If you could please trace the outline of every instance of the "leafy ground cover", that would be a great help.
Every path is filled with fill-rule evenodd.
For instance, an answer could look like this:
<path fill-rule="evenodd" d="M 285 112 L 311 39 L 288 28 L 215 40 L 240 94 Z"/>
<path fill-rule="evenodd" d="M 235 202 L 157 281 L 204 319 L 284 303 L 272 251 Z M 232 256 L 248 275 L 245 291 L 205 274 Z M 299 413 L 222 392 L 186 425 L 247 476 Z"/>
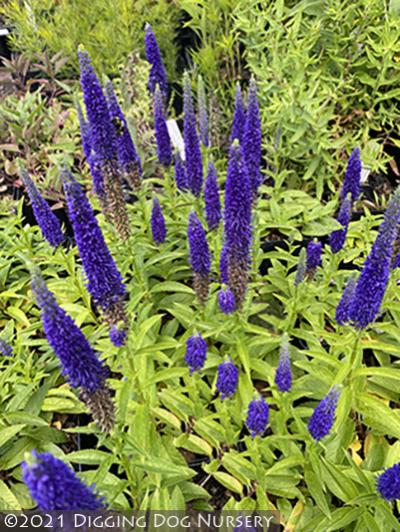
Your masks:
<path fill-rule="evenodd" d="M 1 343 L 0 494 L 3 509 L 71 507 L 78 499 L 96 507 L 92 490 L 112 509 L 185 509 L 278 510 L 286 530 L 397 530 L 399 513 L 399 367 L 398 251 L 399 195 L 386 183 L 378 202 L 371 190 L 371 182 L 360 187 L 360 154 L 355 150 L 349 162 L 339 161 L 341 187 L 322 180 L 334 192 L 321 198 L 309 187 L 289 188 L 287 179 L 293 169 L 272 168 L 261 156 L 258 102 L 267 96 L 257 78 L 241 84 L 244 103 L 241 116 L 238 88 L 234 113 L 209 112 L 210 90 L 199 89 L 194 100 L 191 89 L 198 89 L 198 76 L 188 76 L 176 91 L 168 84 L 154 33 L 146 27 L 147 63 L 134 55 L 125 70 L 104 91 L 85 51 L 80 49 L 81 89 L 72 84 L 57 85 L 54 80 L 34 91 L 24 89 L 2 102 L 5 142 L 7 189 L 23 197 L 4 196 L 1 203 L 0 299 Z M 72 466 L 81 481 L 66 499 L 40 494 L 32 471 L 44 464 L 57 480 L 62 467 L 52 456 Z M 165 120 L 176 117 L 184 135 L 184 149 L 177 156 Z M 99 368 L 99 360 L 110 369 L 105 381 Z M 225 123 L 223 139 L 215 135 L 217 124 Z M 177 111 L 182 91 L 184 114 Z"/>

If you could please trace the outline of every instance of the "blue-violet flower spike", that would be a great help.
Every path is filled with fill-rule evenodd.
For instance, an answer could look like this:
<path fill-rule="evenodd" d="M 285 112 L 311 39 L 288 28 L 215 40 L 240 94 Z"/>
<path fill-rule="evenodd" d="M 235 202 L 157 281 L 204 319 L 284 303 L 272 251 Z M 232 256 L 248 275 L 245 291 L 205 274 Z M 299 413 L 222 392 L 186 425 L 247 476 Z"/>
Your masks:
<path fill-rule="evenodd" d="M 261 144 L 262 138 L 260 116 L 258 103 L 256 83 L 253 77 L 250 82 L 248 99 L 245 125 L 242 139 L 243 153 L 249 174 L 252 193 L 255 198 L 259 187 L 262 181 L 262 176 L 260 168 L 261 162 Z"/>
<path fill-rule="evenodd" d="M 306 274 L 309 279 L 312 279 L 314 276 L 317 268 L 322 265 L 322 260 L 321 256 L 322 254 L 322 243 L 318 241 L 310 241 L 307 246 L 306 269 Z"/>
<path fill-rule="evenodd" d="M 108 81 L 105 88 L 110 117 L 114 127 L 117 139 L 118 159 L 122 170 L 126 179 L 134 190 L 140 185 L 142 173 L 142 167 L 140 159 L 138 155 L 124 114 L 119 104 L 112 85 L 111 81 Z"/>
<path fill-rule="evenodd" d="M 203 178 L 202 157 L 199 140 L 196 128 L 196 120 L 193 107 L 192 95 L 189 78 L 185 74 L 184 83 L 184 133 L 185 155 L 186 172 L 188 185 L 190 190 L 195 196 L 199 196 L 201 192 L 203 184 Z"/>
<path fill-rule="evenodd" d="M 318 441 L 320 440 L 329 434 L 334 423 L 336 408 L 340 393 L 337 388 L 333 388 L 318 404 L 308 422 L 308 429 L 311 436 Z"/>
<path fill-rule="evenodd" d="M 377 482 L 377 489 L 380 494 L 385 500 L 390 501 L 400 499 L 400 463 L 397 463 L 387 469 L 378 477 Z"/>
<path fill-rule="evenodd" d="M 242 307 L 246 293 L 247 287 L 252 235 L 251 217 L 252 199 L 249 176 L 243 159 L 241 147 L 236 139 L 231 147 L 230 152 L 225 189 L 224 234 L 224 246 L 227 259 L 228 283 L 235 296 L 235 300 L 239 309 Z"/>
<path fill-rule="evenodd" d="M 237 388 L 239 376 L 239 371 L 230 358 L 227 359 L 218 366 L 218 373 L 216 385 L 217 389 L 221 394 L 221 399 L 223 400 L 228 397 L 232 397 L 235 393 Z"/>
<path fill-rule="evenodd" d="M 287 392 L 291 389 L 292 383 L 291 361 L 290 358 L 289 345 L 287 337 L 285 337 L 282 342 L 279 361 L 278 366 L 276 370 L 275 377 L 275 383 L 277 387 L 280 392 Z"/>
<path fill-rule="evenodd" d="M 51 246 L 58 247 L 63 242 L 64 238 L 61 228 L 60 222 L 56 215 L 54 214 L 49 205 L 39 192 L 34 183 L 25 169 L 21 169 L 21 175 L 25 186 L 32 204 L 34 215 L 44 237 Z"/>
<path fill-rule="evenodd" d="M 206 359 L 207 345 L 205 340 L 204 340 L 200 334 L 189 337 L 186 343 L 186 353 L 184 358 L 190 369 L 190 375 L 195 371 L 202 369 L 205 363 Z"/>
<path fill-rule="evenodd" d="M 236 304 L 233 292 L 228 287 L 224 290 L 220 290 L 218 293 L 218 302 L 220 310 L 225 314 L 229 314 L 233 313 L 236 309 Z"/>
<path fill-rule="evenodd" d="M 158 85 L 157 85 L 154 98 L 154 125 L 157 148 L 158 160 L 164 167 L 168 167 L 172 161 L 172 155 L 171 142 L 163 110 L 162 96 Z"/>
<path fill-rule="evenodd" d="M 188 233 L 188 237 L 190 257 L 190 262 L 194 276 L 194 289 L 201 303 L 204 303 L 207 298 L 209 289 L 209 276 L 211 265 L 210 253 L 205 232 L 203 227 L 196 213 L 192 211 L 189 216 Z"/>
<path fill-rule="evenodd" d="M 22 477 L 32 497 L 41 511 L 50 511 L 54 510 L 67 511 L 71 510 L 86 511 L 97 511 L 105 507 L 104 500 L 95 493 L 92 487 L 88 487 L 76 476 L 75 472 L 62 461 L 48 452 L 40 453 L 33 451 L 27 462 L 22 462 Z"/>
<path fill-rule="evenodd" d="M 205 198 L 205 210 L 206 218 L 209 230 L 212 230 L 217 228 L 221 219 L 221 208 L 217 178 L 214 164 L 211 161 L 208 166 L 208 171 L 205 184 L 204 196 Z"/>
<path fill-rule="evenodd" d="M 358 329 L 364 329 L 375 320 L 379 312 L 389 279 L 393 245 L 397 235 L 398 228 L 400 221 L 400 188 L 398 188 L 393 195 L 386 210 L 383 221 L 380 227 L 371 251 L 366 260 L 355 288 L 349 311 L 350 322 Z"/>
<path fill-rule="evenodd" d="M 151 217 L 151 224 L 152 238 L 156 244 L 160 244 L 164 242 L 166 237 L 166 226 L 165 221 L 160 204 L 158 198 L 154 198 L 153 203 Z"/>
<path fill-rule="evenodd" d="M 337 221 L 344 227 L 331 233 L 329 242 L 331 249 L 333 253 L 338 253 L 343 247 L 345 242 L 349 224 L 351 216 L 351 202 L 350 195 L 348 195 L 341 204 L 337 218 Z"/>
<path fill-rule="evenodd" d="M 349 312 L 353 299 L 354 295 L 354 291 L 356 284 L 356 276 L 352 275 L 348 280 L 340 300 L 336 308 L 335 318 L 337 323 L 340 325 L 344 325 L 350 321 L 350 316 Z"/>
<path fill-rule="evenodd" d="M 161 91 L 165 97 L 168 95 L 168 83 L 167 76 L 155 35 L 150 24 L 146 24 L 145 31 L 145 50 L 147 59 L 151 66 L 148 82 L 148 90 L 154 94 L 157 83 L 160 87 Z"/>
<path fill-rule="evenodd" d="M 360 157 L 360 149 L 357 147 L 355 147 L 352 152 L 348 161 L 345 176 L 341 190 L 340 196 L 342 200 L 350 193 L 353 202 L 357 200 L 360 194 L 360 184 L 362 167 L 362 163 Z"/>
<path fill-rule="evenodd" d="M 246 423 L 247 428 L 251 431 L 252 439 L 257 435 L 261 435 L 264 433 L 269 422 L 269 405 L 265 401 L 263 397 L 258 398 L 260 399 L 255 399 L 249 403 L 247 416 Z"/>

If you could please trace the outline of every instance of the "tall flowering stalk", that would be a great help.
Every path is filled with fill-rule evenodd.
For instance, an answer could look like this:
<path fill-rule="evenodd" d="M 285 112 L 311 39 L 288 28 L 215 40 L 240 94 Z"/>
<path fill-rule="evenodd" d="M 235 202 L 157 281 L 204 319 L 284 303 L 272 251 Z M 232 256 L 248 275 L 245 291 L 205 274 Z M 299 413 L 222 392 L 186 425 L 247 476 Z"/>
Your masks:
<path fill-rule="evenodd" d="M 186 74 L 184 80 L 184 134 L 185 154 L 186 172 L 188 185 L 190 190 L 195 196 L 199 196 L 201 192 L 203 184 L 203 178 L 202 157 L 199 140 L 196 128 L 196 119 L 193 107 L 192 95 L 189 78 Z"/>
<path fill-rule="evenodd" d="M 76 476 L 75 472 L 63 462 L 48 452 L 40 453 L 33 451 L 27 461 L 22 462 L 22 477 L 32 497 L 41 511 L 50 511 L 54 510 L 65 511 L 75 510 L 84 511 L 98 511 L 105 507 L 103 499 L 94 492 L 92 487 L 88 487 Z"/>
<path fill-rule="evenodd" d="M 178 189 L 184 191 L 188 189 L 187 175 L 186 171 L 186 167 L 184 162 L 178 150 L 175 154 L 175 163 L 174 167 L 175 173 L 175 179 L 176 185 Z"/>
<path fill-rule="evenodd" d="M 327 436 L 330 432 L 334 423 L 336 409 L 338 400 L 341 392 L 336 388 L 333 388 L 327 395 L 326 397 L 319 402 L 308 422 L 308 430 L 313 439 L 318 441 Z"/>
<path fill-rule="evenodd" d="M 185 361 L 188 365 L 190 370 L 190 374 L 203 368 L 206 360 L 207 344 L 200 334 L 191 336 L 187 339 L 186 346 Z"/>
<path fill-rule="evenodd" d="M 205 211 L 207 224 L 209 229 L 212 230 L 218 228 L 221 218 L 221 208 L 217 178 L 214 164 L 211 161 L 208 166 L 208 171 L 205 184 L 204 196 L 205 200 Z"/>
<path fill-rule="evenodd" d="M 151 66 L 149 74 L 148 85 L 148 90 L 152 93 L 154 93 L 157 85 L 158 84 L 164 97 L 167 97 L 168 93 L 168 83 L 167 76 L 160 52 L 155 35 L 150 24 L 146 24 L 145 31 L 145 50 L 147 59 Z"/>
<path fill-rule="evenodd" d="M 56 215 L 54 214 L 49 205 L 41 195 L 34 183 L 25 169 L 21 167 L 20 171 L 22 178 L 30 199 L 35 217 L 43 235 L 50 245 L 56 248 L 63 242 L 64 238 L 61 228 L 60 222 Z"/>
<path fill-rule="evenodd" d="M 337 218 L 337 221 L 341 224 L 343 228 L 335 231 L 331 233 L 329 242 L 332 252 L 336 254 L 343 248 L 346 239 L 348 228 L 350 222 L 351 216 L 351 199 L 349 193 L 341 204 Z"/>
<path fill-rule="evenodd" d="M 104 190 L 104 195 L 100 197 L 105 214 L 114 224 L 121 238 L 126 239 L 131 234 L 122 186 L 122 176 L 118 160 L 118 146 L 115 128 L 110 118 L 107 102 L 100 83 L 91 64 L 89 56 L 85 51 L 79 50 L 78 55 L 81 75 L 80 79 L 87 116 L 89 122 L 93 164 L 96 171 L 100 172 L 102 179 L 100 190 Z"/>
<path fill-rule="evenodd" d="M 249 177 L 246 165 L 243 160 L 242 150 L 237 140 L 231 145 L 225 190 L 224 233 L 224 246 L 226 257 L 228 284 L 235 297 L 236 305 L 240 309 L 243 304 L 247 289 L 248 273 L 250 262 L 250 251 L 252 239 L 251 215 L 252 196 Z"/>
<path fill-rule="evenodd" d="M 238 385 L 239 375 L 239 371 L 232 361 L 230 357 L 227 357 L 218 367 L 218 373 L 216 385 L 217 389 L 221 394 L 221 399 L 230 398 L 235 394 Z"/>
<path fill-rule="evenodd" d="M 353 202 L 357 200 L 360 194 L 360 182 L 361 178 L 362 164 L 360 156 L 360 151 L 359 147 L 355 147 L 352 152 L 348 161 L 345 176 L 341 190 L 340 196 L 342 200 L 347 197 L 349 193 Z"/>
<path fill-rule="evenodd" d="M 168 167 L 172 161 L 172 154 L 171 143 L 165 117 L 164 116 L 162 96 L 158 85 L 157 84 L 154 97 L 154 125 L 157 148 L 158 160 L 164 167 Z"/>
<path fill-rule="evenodd" d="M 124 114 L 119 104 L 110 79 L 106 84 L 105 89 L 110 118 L 114 126 L 117 138 L 117 142 L 118 158 L 120 166 L 127 181 L 134 191 L 140 186 L 142 173 L 142 166 L 129 130 L 128 124 Z"/>
<path fill-rule="evenodd" d="M 234 295 L 232 291 L 228 288 L 224 290 L 220 290 L 218 293 L 218 302 L 220 310 L 225 314 L 229 314 L 233 313 L 236 309 L 236 304 Z"/>
<path fill-rule="evenodd" d="M 200 74 L 198 77 L 197 94 L 198 118 L 199 129 L 200 135 L 200 139 L 202 143 L 205 147 L 208 147 L 209 143 L 208 121 L 207 106 L 205 89 L 203 80 Z"/>
<path fill-rule="evenodd" d="M 120 274 L 107 246 L 91 206 L 81 186 L 67 169 L 63 169 L 62 176 L 69 214 L 79 252 L 87 280 L 87 287 L 96 304 L 102 309 L 106 320 L 110 327 L 124 328 L 127 324 L 127 319 L 124 302 L 126 295 L 126 290 Z"/>
<path fill-rule="evenodd" d="M 318 241 L 310 241 L 307 246 L 306 259 L 306 274 L 309 280 L 313 278 L 317 269 L 322 263 L 322 257 L 321 259 L 322 251 L 322 243 Z"/>
<path fill-rule="evenodd" d="M 261 160 L 261 142 L 262 138 L 260 118 L 256 84 L 254 77 L 252 77 L 250 82 L 245 124 L 242 139 L 243 152 L 248 170 L 250 179 L 251 189 L 254 197 L 257 195 L 258 189 L 262 181 L 262 175 L 260 170 Z"/>
<path fill-rule="evenodd" d="M 365 262 L 352 296 L 352 300 L 349 310 L 349 320 L 357 329 L 364 329 L 375 320 L 379 312 L 384 294 L 389 280 L 392 251 L 398 228 L 400 221 L 400 187 L 395 192 L 386 210 L 383 221 L 380 227 L 373 247 Z"/>
<path fill-rule="evenodd" d="M 77 111 L 80 128 L 81 138 L 84 155 L 89 166 L 93 181 L 93 185 L 96 195 L 100 198 L 104 198 L 104 188 L 103 177 L 99 168 L 96 164 L 96 160 L 94 154 L 94 150 L 92 150 L 92 143 L 90 133 L 90 126 L 84 116 L 81 106 L 78 103 Z"/>
<path fill-rule="evenodd" d="M 235 139 L 238 139 L 241 144 L 242 140 L 243 134 L 246 118 L 246 111 L 243 102 L 242 93 L 241 88 L 239 83 L 237 83 L 235 93 L 235 102 L 234 113 L 231 132 L 230 139 L 231 145 Z"/>
<path fill-rule="evenodd" d="M 49 343 L 61 363 L 62 374 L 66 376 L 71 386 L 80 390 L 80 397 L 85 402 L 99 426 L 103 430 L 110 430 L 114 420 L 114 407 L 105 381 L 108 374 L 108 368 L 98 358 L 81 331 L 70 317 L 57 303 L 53 294 L 48 289 L 40 273 L 35 271 L 32 278 L 32 285 L 38 305 L 41 309 L 41 315 L 44 332 Z"/>
<path fill-rule="evenodd" d="M 195 291 L 198 298 L 201 303 L 204 303 L 208 296 L 209 288 L 209 276 L 211 264 L 210 254 L 205 232 L 203 227 L 196 213 L 191 211 L 189 218 L 188 231 L 188 237 L 190 256 L 190 262 L 193 272 L 194 278 L 193 282 Z"/>
<path fill-rule="evenodd" d="M 275 383 L 277 387 L 280 392 L 287 392 L 291 389 L 292 383 L 291 361 L 290 359 L 289 344 L 287 336 L 285 336 L 282 341 L 278 366 L 276 370 L 275 377 Z"/>
<path fill-rule="evenodd" d="M 151 224 L 152 238 L 156 244 L 160 244 L 164 242 L 166 237 L 166 228 L 165 221 L 160 204 L 158 198 L 154 198 L 153 203 L 151 217 Z"/>
<path fill-rule="evenodd" d="M 356 276 L 352 275 L 348 280 L 340 300 L 337 306 L 335 316 L 336 321 L 339 325 L 343 325 L 349 322 L 350 318 L 350 306 L 353 300 L 354 295 L 354 291 L 356 284 Z"/>
<path fill-rule="evenodd" d="M 262 435 L 264 433 L 269 422 L 269 406 L 261 395 L 258 399 L 255 399 L 249 403 L 248 408 L 246 423 L 247 428 L 251 431 L 252 438 L 254 438 L 258 435 Z"/>

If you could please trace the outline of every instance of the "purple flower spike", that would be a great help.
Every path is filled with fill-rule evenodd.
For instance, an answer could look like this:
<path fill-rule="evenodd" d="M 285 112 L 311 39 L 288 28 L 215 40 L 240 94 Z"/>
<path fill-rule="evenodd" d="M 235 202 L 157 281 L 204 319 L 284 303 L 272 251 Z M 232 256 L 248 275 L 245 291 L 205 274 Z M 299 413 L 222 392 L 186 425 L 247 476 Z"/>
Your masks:
<path fill-rule="evenodd" d="M 362 165 L 360 157 L 360 149 L 357 147 L 355 147 L 352 152 L 349 158 L 341 191 L 340 196 L 342 200 L 350 193 L 352 201 L 356 201 L 360 194 L 360 183 L 361 177 Z"/>
<path fill-rule="evenodd" d="M 111 81 L 106 82 L 106 95 L 110 118 L 114 126 L 117 139 L 118 159 L 121 167 L 127 180 L 133 189 L 137 188 L 140 184 L 142 173 L 142 167 L 140 159 L 138 155 L 124 114 L 119 104 L 112 85 Z"/>
<path fill-rule="evenodd" d="M 165 221 L 160 204 L 158 198 L 154 198 L 153 203 L 151 217 L 151 227 L 152 235 L 153 239 L 156 244 L 160 244 L 164 242 L 166 237 L 166 228 Z"/>
<path fill-rule="evenodd" d="M 234 312 L 236 309 L 236 304 L 233 292 L 228 288 L 225 290 L 220 290 L 218 293 L 218 301 L 219 307 L 222 312 L 226 314 L 230 314 Z"/>
<path fill-rule="evenodd" d="M 314 277 L 316 269 L 322 265 L 322 257 L 321 259 L 322 251 L 322 243 L 317 241 L 310 241 L 307 246 L 306 269 L 306 274 L 310 280 Z"/>
<path fill-rule="evenodd" d="M 209 143 L 208 120 L 207 107 L 205 89 L 203 79 L 199 74 L 198 81 L 198 91 L 197 95 L 198 113 L 198 118 L 200 137 L 202 144 L 206 147 L 208 147 Z"/>
<path fill-rule="evenodd" d="M 380 494 L 385 500 L 390 501 L 400 499 L 400 462 L 386 469 L 378 478 L 377 481 L 377 489 Z"/>
<path fill-rule="evenodd" d="M 41 195 L 37 189 L 34 183 L 25 169 L 21 169 L 20 172 L 31 202 L 35 218 L 41 230 L 43 236 L 51 246 L 56 248 L 63 242 L 64 238 L 61 228 L 60 222 L 56 215 L 54 214 L 49 205 Z"/>
<path fill-rule="evenodd" d="M 344 325 L 350 321 L 350 316 L 349 314 L 350 306 L 352 303 L 354 295 L 354 291 L 356 284 L 356 276 L 354 275 L 349 278 L 349 279 L 346 285 L 341 298 L 337 306 L 336 311 L 335 317 L 336 321 L 339 325 Z"/>
<path fill-rule="evenodd" d="M 224 244 L 226 248 L 228 271 L 228 284 L 234 294 L 238 309 L 242 307 L 247 289 L 248 273 L 250 262 L 250 250 L 252 238 L 251 214 L 252 198 L 249 176 L 243 160 L 241 148 L 237 140 L 231 145 L 225 190 L 224 233 Z"/>
<path fill-rule="evenodd" d="M 122 347 L 125 343 L 126 338 L 127 334 L 126 330 L 123 328 L 118 328 L 117 326 L 113 326 L 110 330 L 109 336 L 112 343 L 117 347 Z"/>
<path fill-rule="evenodd" d="M 80 78 L 87 117 L 90 129 L 90 138 L 92 153 L 89 161 L 96 191 L 99 195 L 102 207 L 108 219 L 113 222 L 118 233 L 124 240 L 130 236 L 130 228 L 122 186 L 122 178 L 118 158 L 118 144 L 116 130 L 110 118 L 108 105 L 100 83 L 93 69 L 87 52 L 79 50 L 78 55 L 81 74 Z"/>
<path fill-rule="evenodd" d="M 262 180 L 262 175 L 260 170 L 261 160 L 261 142 L 262 138 L 260 116 L 258 103 L 256 83 L 253 77 L 250 82 L 246 118 L 242 139 L 243 153 L 249 174 L 252 193 L 255 197 Z"/>
<path fill-rule="evenodd" d="M 291 364 L 288 339 L 284 338 L 282 342 L 280 353 L 279 363 L 275 375 L 275 383 L 277 387 L 280 392 L 287 392 L 291 389 L 292 383 L 292 379 Z"/>
<path fill-rule="evenodd" d="M 70 510 L 89 511 L 97 511 L 105 508 L 104 500 L 93 491 L 93 487 L 88 487 L 76 476 L 75 472 L 59 459 L 47 452 L 41 453 L 33 451 L 27 462 L 22 462 L 22 477 L 32 497 L 41 511 L 50 511 L 55 510 L 66 511 Z"/>
<path fill-rule="evenodd" d="M 115 131 L 109 116 L 108 106 L 100 83 L 94 71 L 87 52 L 79 50 L 78 54 L 81 73 L 81 83 L 89 126 L 91 148 L 95 151 L 97 162 L 101 168 L 106 164 L 117 159 L 117 141 Z"/>
<path fill-rule="evenodd" d="M 390 272 L 390 267 L 393 245 L 397 235 L 398 226 L 400 222 L 400 188 L 398 188 L 393 195 L 386 210 L 383 221 L 381 225 L 373 247 L 365 262 L 353 294 L 352 301 L 349 311 L 349 316 L 350 320 L 355 327 L 359 329 L 363 329 L 373 322 L 378 315 L 386 288 L 388 283 Z"/>
<path fill-rule="evenodd" d="M 319 402 L 308 422 L 308 428 L 309 432 L 314 439 L 318 441 L 320 440 L 329 434 L 334 423 L 336 408 L 340 393 L 337 388 L 333 388 L 327 395 L 326 397 Z"/>
<path fill-rule="evenodd" d="M 184 191 L 188 189 L 186 170 L 185 164 L 179 152 L 176 152 L 175 157 L 175 177 L 176 185 L 178 189 Z"/>
<path fill-rule="evenodd" d="M 168 167 L 172 161 L 172 154 L 170 137 L 164 115 L 162 97 L 162 96 L 158 85 L 155 90 L 154 103 L 154 121 L 155 135 L 157 143 L 157 152 L 159 161 L 163 166 Z"/>
<path fill-rule="evenodd" d="M 66 376 L 71 386 L 80 389 L 80 398 L 85 402 L 102 431 L 109 431 L 114 423 L 114 407 L 110 398 L 110 394 L 105 382 L 109 372 L 108 368 L 98 358 L 81 331 L 71 318 L 57 303 L 53 294 L 48 289 L 42 277 L 39 272 L 34 272 L 32 280 L 32 285 L 38 305 L 41 309 L 41 315 L 44 332 L 49 343 L 60 362 L 62 374 Z"/>
<path fill-rule="evenodd" d="M 6 341 L 1 338 L 0 339 L 0 355 L 8 357 L 11 357 L 13 354 L 12 348 L 11 347 Z"/>
<path fill-rule="evenodd" d="M 240 144 L 242 142 L 243 132 L 245 124 L 246 118 L 246 113 L 243 102 L 241 88 L 239 83 L 236 84 L 235 99 L 235 104 L 233 120 L 230 139 L 231 145 L 235 139 L 238 139 Z"/>
<path fill-rule="evenodd" d="M 239 371 L 237 367 L 233 364 L 232 360 L 228 356 L 228 359 L 221 363 L 218 367 L 218 373 L 216 385 L 217 389 L 221 394 L 221 399 L 223 400 L 226 398 L 232 397 L 235 393 L 237 388 L 239 376 Z"/>
<path fill-rule="evenodd" d="M 81 138 L 83 150 L 86 161 L 90 160 L 92 148 L 90 136 L 90 127 L 83 114 L 82 107 L 78 103 L 77 107 L 77 111 L 80 128 Z"/>
<path fill-rule="evenodd" d="M 150 24 L 146 24 L 145 31 L 145 50 L 147 59 L 151 66 L 148 82 L 148 89 L 151 93 L 155 93 L 156 85 L 158 84 L 164 96 L 167 97 L 168 93 L 168 83 L 167 76 L 155 35 Z"/>
<path fill-rule="evenodd" d="M 68 208 L 69 216 L 74 232 L 76 242 L 87 280 L 87 287 L 95 302 L 105 311 L 111 309 L 116 302 L 126 297 L 126 290 L 121 276 L 109 251 L 92 208 L 82 188 L 69 171 L 64 168 L 62 176 Z"/>
<path fill-rule="evenodd" d="M 351 216 L 351 200 L 349 194 L 343 201 L 340 207 L 339 214 L 338 212 L 337 221 L 344 227 L 331 233 L 330 238 L 330 246 L 333 253 L 337 253 L 343 248 L 346 238 Z"/>
<path fill-rule="evenodd" d="M 203 178 L 202 157 L 199 140 L 196 128 L 196 120 L 193 108 L 193 104 L 190 83 L 188 76 L 185 76 L 184 81 L 184 134 L 185 154 L 186 172 L 188 185 L 191 192 L 196 196 L 200 196 L 203 184 Z"/>
<path fill-rule="evenodd" d="M 53 294 L 48 289 L 41 275 L 36 271 L 33 276 L 32 285 L 38 304 L 42 311 L 41 315 L 44 331 L 48 341 L 61 363 L 63 375 L 66 375 L 72 387 L 76 388 L 81 387 L 91 392 L 95 391 L 102 386 L 108 373 L 106 368 L 96 355 L 81 331 L 73 321 L 57 303 Z"/>
<path fill-rule="evenodd" d="M 191 211 L 189 218 L 188 233 L 188 237 L 190 256 L 190 262 L 194 275 L 194 289 L 201 303 L 204 303 L 207 298 L 209 289 L 209 276 L 211 265 L 211 261 L 209 249 L 204 229 L 196 213 Z"/>
<path fill-rule="evenodd" d="M 269 422 L 269 405 L 265 401 L 263 397 L 258 398 L 260 399 L 255 399 L 249 403 L 246 424 L 247 428 L 251 431 L 252 439 L 257 435 L 261 435 L 264 433 Z"/>
<path fill-rule="evenodd" d="M 209 230 L 212 230 L 217 228 L 221 219 L 221 208 L 217 178 L 214 164 L 210 162 L 208 167 L 208 171 L 206 179 L 204 195 L 205 199 L 205 206 L 206 218 Z"/>
<path fill-rule="evenodd" d="M 189 337 L 186 343 L 186 353 L 184 358 L 190 369 L 190 375 L 195 371 L 202 369 L 205 363 L 206 359 L 207 345 L 205 340 L 204 340 L 200 334 Z"/>

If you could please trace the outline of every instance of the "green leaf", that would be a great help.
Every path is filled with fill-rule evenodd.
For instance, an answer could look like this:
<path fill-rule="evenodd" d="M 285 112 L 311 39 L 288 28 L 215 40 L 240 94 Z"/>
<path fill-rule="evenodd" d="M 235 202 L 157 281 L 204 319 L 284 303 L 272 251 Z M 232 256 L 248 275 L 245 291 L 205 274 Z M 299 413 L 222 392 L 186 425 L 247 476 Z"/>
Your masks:
<path fill-rule="evenodd" d="M 382 401 L 374 397 L 364 393 L 360 393 L 356 398 L 356 409 L 364 416 L 364 420 L 367 425 L 371 426 L 383 434 L 387 434 L 396 438 L 400 438 L 400 416 L 397 412 L 393 410 Z"/>
<path fill-rule="evenodd" d="M 0 431 L 0 447 L 4 445 L 6 443 L 22 430 L 25 426 L 25 424 L 17 424 L 7 427 L 1 428 Z"/>
<path fill-rule="evenodd" d="M 233 492 L 242 495 L 243 490 L 243 486 L 241 482 L 231 475 L 223 472 L 217 472 L 213 473 L 214 478 L 221 484 L 228 489 Z"/>

